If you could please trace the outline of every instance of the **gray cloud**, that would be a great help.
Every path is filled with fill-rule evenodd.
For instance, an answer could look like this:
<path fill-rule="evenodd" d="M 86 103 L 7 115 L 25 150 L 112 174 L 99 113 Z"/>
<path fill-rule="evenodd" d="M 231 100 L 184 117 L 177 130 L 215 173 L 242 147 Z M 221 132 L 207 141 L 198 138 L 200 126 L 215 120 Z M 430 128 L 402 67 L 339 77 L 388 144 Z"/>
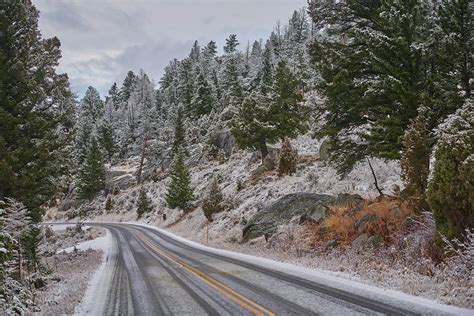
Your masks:
<path fill-rule="evenodd" d="M 121 83 L 128 70 L 138 71 L 142 69 L 158 82 L 165 67 L 172 58 L 181 58 L 187 55 L 194 40 L 198 40 L 202 44 L 214 39 L 221 48 L 230 33 L 237 33 L 243 48 L 248 41 L 267 37 L 278 20 L 286 21 L 293 11 L 305 5 L 307 0 L 119 0 L 32 0 L 41 11 L 40 20 L 40 27 L 45 37 L 58 36 L 62 43 L 63 57 L 60 63 L 60 70 L 69 74 L 73 88 L 81 96 L 88 85 L 92 85 L 99 89 L 102 95 L 106 93 L 112 82 Z"/>

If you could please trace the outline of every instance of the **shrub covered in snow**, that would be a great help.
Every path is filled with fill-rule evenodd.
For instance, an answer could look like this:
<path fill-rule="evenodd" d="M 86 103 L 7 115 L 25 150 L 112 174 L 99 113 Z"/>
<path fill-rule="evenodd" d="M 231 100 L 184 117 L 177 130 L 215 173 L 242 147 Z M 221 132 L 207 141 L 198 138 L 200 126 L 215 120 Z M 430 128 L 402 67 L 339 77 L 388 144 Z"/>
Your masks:
<path fill-rule="evenodd" d="M 217 179 L 213 179 L 211 183 L 209 191 L 205 199 L 204 199 L 202 207 L 205 216 L 211 223 L 213 220 L 212 215 L 223 210 L 224 206 L 223 205 L 223 196 L 218 183 Z"/>
<path fill-rule="evenodd" d="M 474 204 L 473 194 L 474 189 L 474 101 L 467 101 L 464 106 L 451 116 L 447 120 L 440 128 L 440 137 L 435 156 L 436 160 L 433 177 L 429 184 L 427 195 L 429 204 L 433 210 L 436 223 L 438 245 L 442 245 L 441 235 L 444 235 L 449 241 L 455 238 L 462 239 L 465 229 L 474 227 L 474 218 L 473 214 Z"/>

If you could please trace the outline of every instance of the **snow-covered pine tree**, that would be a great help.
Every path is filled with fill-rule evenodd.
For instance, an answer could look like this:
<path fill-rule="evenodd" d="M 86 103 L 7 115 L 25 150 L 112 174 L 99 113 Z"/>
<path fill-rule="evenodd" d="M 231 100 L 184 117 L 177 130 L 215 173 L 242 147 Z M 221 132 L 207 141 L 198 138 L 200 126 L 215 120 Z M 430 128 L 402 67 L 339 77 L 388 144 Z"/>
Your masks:
<path fill-rule="evenodd" d="M 183 210 L 187 211 L 192 205 L 194 199 L 193 190 L 191 186 L 191 180 L 190 176 L 189 171 L 184 162 L 184 155 L 181 149 L 175 154 L 170 173 L 171 181 L 167 188 L 166 199 L 167 204 L 170 208 L 175 209 L 177 208 Z"/>
<path fill-rule="evenodd" d="M 239 44 L 239 42 L 236 34 L 232 34 L 226 39 L 226 43 L 223 49 L 226 54 L 232 54 L 236 52 L 237 51 L 237 47 Z"/>
<path fill-rule="evenodd" d="M 271 42 L 267 40 L 263 53 L 263 58 L 261 68 L 261 74 L 260 89 L 263 94 L 269 93 L 273 84 L 273 70 L 272 51 Z"/>
<path fill-rule="evenodd" d="M 474 218 L 473 214 L 474 204 L 473 196 L 474 188 L 474 101 L 468 98 L 462 108 L 448 118 L 440 128 L 440 135 L 435 154 L 435 162 L 433 178 L 429 182 L 427 194 L 428 202 L 433 211 L 437 229 L 436 239 L 439 245 L 442 245 L 442 235 L 451 240 L 455 238 L 462 240 L 465 236 L 465 230 L 474 227 Z"/>
<path fill-rule="evenodd" d="M 108 195 L 107 198 L 105 205 L 105 210 L 107 211 L 111 211 L 113 209 L 114 203 L 112 198 L 111 195 Z"/>
<path fill-rule="evenodd" d="M 172 146 L 172 153 L 174 157 L 177 153 L 182 151 L 185 152 L 185 138 L 186 134 L 184 126 L 184 116 L 182 108 L 180 108 L 182 107 L 178 108 L 177 115 L 175 121 L 174 138 Z"/>
<path fill-rule="evenodd" d="M 0 1 L 0 92 L 0 127 L 0 201 L 6 197 L 12 197 L 25 204 L 35 221 L 41 221 L 42 213 L 42 206 L 55 195 L 59 177 L 63 172 L 61 160 L 66 157 L 64 142 L 65 130 L 61 126 L 65 123 L 62 111 L 65 102 L 72 102 L 67 75 L 55 73 L 61 55 L 60 42 L 56 37 L 48 39 L 42 38 L 38 25 L 39 12 L 30 0 L 23 1 Z"/>
<path fill-rule="evenodd" d="M 223 211 L 224 206 L 223 203 L 223 195 L 220 189 L 219 184 L 217 178 L 215 178 L 211 181 L 207 195 L 203 201 L 202 206 L 203 211 L 205 216 L 209 222 L 213 222 L 213 214 Z"/>
<path fill-rule="evenodd" d="M 263 162 L 268 153 L 267 143 L 274 143 L 277 139 L 275 136 L 275 127 L 268 119 L 268 108 L 269 110 L 271 100 L 267 97 L 261 94 L 253 93 L 243 101 L 242 105 L 238 108 L 238 112 L 232 123 L 232 133 L 235 138 L 238 145 L 244 149 L 260 150 Z"/>
<path fill-rule="evenodd" d="M 308 112 L 303 102 L 304 98 L 300 88 L 300 82 L 287 66 L 286 61 L 279 61 L 276 68 L 274 77 L 273 94 L 270 110 L 271 117 L 270 121 L 275 127 L 276 137 L 282 141 L 286 138 L 294 138 L 301 134 L 305 133 L 308 129 L 307 123 L 308 117 Z"/>
<path fill-rule="evenodd" d="M 106 184 L 106 172 L 104 164 L 103 159 L 102 153 L 98 144 L 95 137 L 92 137 L 89 147 L 86 159 L 82 165 L 79 172 L 77 187 L 78 197 L 85 199 L 91 199 L 99 192 L 105 188 Z"/>
<path fill-rule="evenodd" d="M 133 88 L 134 85 L 136 81 L 137 77 L 133 71 L 129 71 L 126 76 L 126 77 L 123 82 L 122 86 L 120 90 L 120 97 L 121 103 L 126 104 L 128 101 L 131 95 Z"/>
<path fill-rule="evenodd" d="M 107 160 L 110 164 L 112 162 L 112 158 L 114 154 L 116 149 L 116 145 L 114 137 L 114 131 L 112 126 L 109 122 L 108 120 L 103 120 L 99 128 L 98 138 L 102 149 L 103 149 L 106 154 Z"/>
<path fill-rule="evenodd" d="M 152 203 L 147 194 L 146 190 L 142 187 L 141 187 L 137 201 L 137 213 L 138 219 L 142 217 L 145 213 L 150 213 L 153 209 Z"/>
<path fill-rule="evenodd" d="M 296 172 L 296 167 L 298 160 L 298 156 L 297 152 L 293 149 L 289 140 L 285 138 L 285 140 L 282 144 L 280 155 L 278 170 L 280 176 L 289 175 L 290 176 Z"/>
<path fill-rule="evenodd" d="M 209 85 L 202 70 L 197 79 L 196 89 L 192 101 L 192 112 L 194 118 L 198 118 L 204 115 L 210 114 L 214 107 L 214 102 L 212 93 L 212 89 Z"/>

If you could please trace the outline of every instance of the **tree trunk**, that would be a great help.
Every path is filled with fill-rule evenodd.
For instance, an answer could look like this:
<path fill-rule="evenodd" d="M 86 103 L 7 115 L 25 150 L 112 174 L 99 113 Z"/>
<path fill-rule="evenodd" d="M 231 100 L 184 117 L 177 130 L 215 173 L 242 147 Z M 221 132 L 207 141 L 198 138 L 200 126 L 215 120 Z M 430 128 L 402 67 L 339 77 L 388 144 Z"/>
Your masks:
<path fill-rule="evenodd" d="M 147 144 L 147 129 L 145 129 L 144 133 L 142 150 L 141 155 L 141 157 L 139 167 L 137 174 L 137 184 L 141 184 L 141 178 L 143 167 L 146 150 Z"/>
<path fill-rule="evenodd" d="M 260 147 L 262 163 L 263 164 L 265 159 L 268 155 L 268 148 L 266 144 L 267 143 L 263 143 Z"/>
<path fill-rule="evenodd" d="M 374 183 L 376 188 L 380 195 L 380 196 L 384 196 L 384 194 L 380 188 L 379 189 L 377 178 L 374 170 L 371 163 L 370 159 L 368 157 L 366 158 L 367 160 L 372 173 L 374 179 Z"/>

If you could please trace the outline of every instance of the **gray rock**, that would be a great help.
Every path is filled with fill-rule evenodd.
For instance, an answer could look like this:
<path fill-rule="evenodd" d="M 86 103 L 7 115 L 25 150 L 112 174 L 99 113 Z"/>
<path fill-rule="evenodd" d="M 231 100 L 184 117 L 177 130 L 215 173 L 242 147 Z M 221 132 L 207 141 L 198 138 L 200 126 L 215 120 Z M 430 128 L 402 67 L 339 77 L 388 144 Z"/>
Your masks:
<path fill-rule="evenodd" d="M 328 240 L 325 244 L 325 248 L 327 249 L 334 248 L 337 244 L 337 240 L 335 239 L 332 239 Z"/>
<path fill-rule="evenodd" d="M 267 159 L 273 159 L 271 160 L 277 159 L 278 162 L 278 160 L 280 151 L 278 148 L 268 147 L 268 154 L 266 158 Z M 260 151 L 256 151 L 252 153 L 252 154 L 249 161 L 249 164 L 252 164 L 261 162 L 261 153 Z"/>
<path fill-rule="evenodd" d="M 210 141 L 212 145 L 222 150 L 227 158 L 231 156 L 234 148 L 235 146 L 235 139 L 229 129 L 222 129 L 224 130 L 219 130 L 213 133 L 210 137 Z"/>
<path fill-rule="evenodd" d="M 259 165 L 256 169 L 251 172 L 251 178 L 255 180 L 259 178 L 265 173 L 266 169 L 264 165 Z"/>
<path fill-rule="evenodd" d="M 351 246 L 352 244 L 352 248 L 360 248 L 364 247 L 367 243 L 369 237 L 368 234 L 365 233 L 360 235 L 353 241 L 352 240 Z"/>
<path fill-rule="evenodd" d="M 367 241 L 367 245 L 373 248 L 377 248 L 381 245 L 382 241 L 381 237 L 378 235 L 374 235 L 370 237 L 369 238 Z"/>
<path fill-rule="evenodd" d="M 256 213 L 248 222 L 243 231 L 243 242 L 247 241 L 263 235 L 273 235 L 277 230 L 278 226 L 286 224 L 299 215 L 304 220 L 312 220 L 320 222 L 327 214 L 329 209 L 328 206 L 337 199 L 335 196 L 321 194 L 307 193 L 296 193 L 285 196 Z"/>
<path fill-rule="evenodd" d="M 373 214 L 366 214 L 358 220 L 357 220 L 355 224 L 355 228 L 358 229 L 362 228 L 365 224 L 365 223 L 376 220 L 377 218 L 377 216 Z"/>
<path fill-rule="evenodd" d="M 136 178 L 131 174 L 127 174 L 125 175 L 115 179 L 112 179 L 110 184 L 111 188 L 115 189 L 124 190 L 128 188 L 136 183 Z"/>
<path fill-rule="evenodd" d="M 330 154 L 332 147 L 329 140 L 325 140 L 320 146 L 319 152 L 319 156 L 321 161 L 329 161 L 330 159 Z"/>
<path fill-rule="evenodd" d="M 80 204 L 75 193 L 76 192 L 73 192 L 65 197 L 61 202 L 58 207 L 58 211 L 61 212 L 65 212 L 73 208 L 76 208 Z"/>

